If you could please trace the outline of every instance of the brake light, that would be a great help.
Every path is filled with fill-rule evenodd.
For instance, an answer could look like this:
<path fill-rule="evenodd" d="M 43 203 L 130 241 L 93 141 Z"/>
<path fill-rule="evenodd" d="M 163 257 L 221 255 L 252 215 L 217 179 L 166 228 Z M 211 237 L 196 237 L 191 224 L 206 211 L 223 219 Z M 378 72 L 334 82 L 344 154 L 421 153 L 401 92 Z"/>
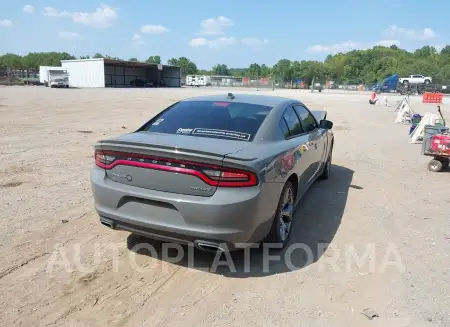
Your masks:
<path fill-rule="evenodd" d="M 96 165 L 102 168 L 106 168 L 109 165 L 115 161 L 115 157 L 111 155 L 105 154 L 101 151 L 96 151 L 94 155 Z"/>
<path fill-rule="evenodd" d="M 137 167 L 171 172 L 190 175 L 197 177 L 209 185 L 221 187 L 249 187 L 258 185 L 258 180 L 255 173 L 243 170 L 212 165 L 189 161 L 184 161 L 167 158 L 162 158 L 144 155 L 124 153 L 108 151 L 95 151 L 95 162 L 98 167 L 108 170 L 113 168 L 118 165 L 132 166 Z"/>
<path fill-rule="evenodd" d="M 256 176 L 251 172 L 243 171 L 239 170 L 233 171 L 224 170 L 228 168 L 220 168 L 219 170 L 215 170 L 205 169 L 203 171 L 210 179 L 217 182 L 216 186 L 231 187 L 244 187 L 253 186 L 257 185 L 257 180 Z"/>

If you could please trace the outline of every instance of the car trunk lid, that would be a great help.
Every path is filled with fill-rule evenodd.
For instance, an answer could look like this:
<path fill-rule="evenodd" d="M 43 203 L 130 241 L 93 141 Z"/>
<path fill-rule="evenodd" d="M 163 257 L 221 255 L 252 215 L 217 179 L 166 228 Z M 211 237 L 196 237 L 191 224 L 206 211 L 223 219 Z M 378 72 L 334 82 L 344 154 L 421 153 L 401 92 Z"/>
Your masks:
<path fill-rule="evenodd" d="M 225 140 L 209 138 L 199 138 L 191 136 L 144 132 L 127 134 L 111 140 L 101 141 L 99 145 L 104 156 L 105 177 L 112 181 L 137 187 L 167 192 L 199 196 L 212 196 L 217 188 L 216 183 L 207 176 L 222 167 L 224 155 L 239 151 L 250 144 L 246 142 Z"/>

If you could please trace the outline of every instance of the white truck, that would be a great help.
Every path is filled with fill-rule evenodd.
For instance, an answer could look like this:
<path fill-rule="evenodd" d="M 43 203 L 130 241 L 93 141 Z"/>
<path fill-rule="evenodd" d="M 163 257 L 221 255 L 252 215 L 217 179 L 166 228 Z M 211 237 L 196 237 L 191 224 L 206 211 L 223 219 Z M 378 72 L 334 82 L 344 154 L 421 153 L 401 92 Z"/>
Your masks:
<path fill-rule="evenodd" d="M 429 84 L 432 82 L 432 78 L 421 75 L 416 74 L 414 75 L 410 75 L 409 77 L 405 78 L 399 78 L 399 83 L 401 83 L 406 86 L 410 84 Z"/>
<path fill-rule="evenodd" d="M 210 76 L 200 75 L 187 75 L 186 78 L 186 85 L 189 86 L 198 86 L 196 87 L 205 86 L 211 86 L 211 78 Z"/>
<path fill-rule="evenodd" d="M 47 88 L 48 86 L 53 87 L 60 87 L 69 88 L 69 76 L 67 71 L 63 67 L 53 66 L 40 66 L 39 75 L 40 83 L 44 84 Z"/>

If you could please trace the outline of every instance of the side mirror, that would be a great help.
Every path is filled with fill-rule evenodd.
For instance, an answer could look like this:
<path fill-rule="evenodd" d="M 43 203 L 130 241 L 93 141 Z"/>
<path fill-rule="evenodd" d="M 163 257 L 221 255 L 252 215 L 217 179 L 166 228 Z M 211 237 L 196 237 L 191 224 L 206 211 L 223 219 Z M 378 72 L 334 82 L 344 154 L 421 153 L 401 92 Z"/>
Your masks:
<path fill-rule="evenodd" d="M 322 129 L 332 129 L 333 125 L 333 122 L 332 122 L 328 120 L 324 119 L 320 121 L 319 127 Z"/>

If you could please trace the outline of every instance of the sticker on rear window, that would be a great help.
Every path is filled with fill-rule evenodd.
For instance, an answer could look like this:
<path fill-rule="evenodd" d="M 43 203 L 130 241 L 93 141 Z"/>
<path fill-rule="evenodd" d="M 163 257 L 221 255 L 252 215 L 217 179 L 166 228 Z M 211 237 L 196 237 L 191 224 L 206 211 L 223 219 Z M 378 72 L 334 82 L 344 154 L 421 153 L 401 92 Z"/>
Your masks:
<path fill-rule="evenodd" d="M 232 103 L 230 102 L 215 102 L 214 101 L 213 106 L 226 107 L 230 105 Z"/>
<path fill-rule="evenodd" d="M 158 125 L 165 120 L 163 119 L 159 119 L 155 121 L 152 125 Z"/>
<path fill-rule="evenodd" d="M 179 134 L 192 134 L 190 133 L 194 130 L 190 128 L 180 128 L 178 129 L 177 129 L 176 133 Z"/>
<path fill-rule="evenodd" d="M 247 133 L 243 133 L 234 131 L 223 130 L 213 129 L 199 128 L 195 128 L 192 133 L 192 135 L 206 135 L 211 136 L 224 137 L 242 140 L 248 141 L 250 139 L 251 135 Z"/>

